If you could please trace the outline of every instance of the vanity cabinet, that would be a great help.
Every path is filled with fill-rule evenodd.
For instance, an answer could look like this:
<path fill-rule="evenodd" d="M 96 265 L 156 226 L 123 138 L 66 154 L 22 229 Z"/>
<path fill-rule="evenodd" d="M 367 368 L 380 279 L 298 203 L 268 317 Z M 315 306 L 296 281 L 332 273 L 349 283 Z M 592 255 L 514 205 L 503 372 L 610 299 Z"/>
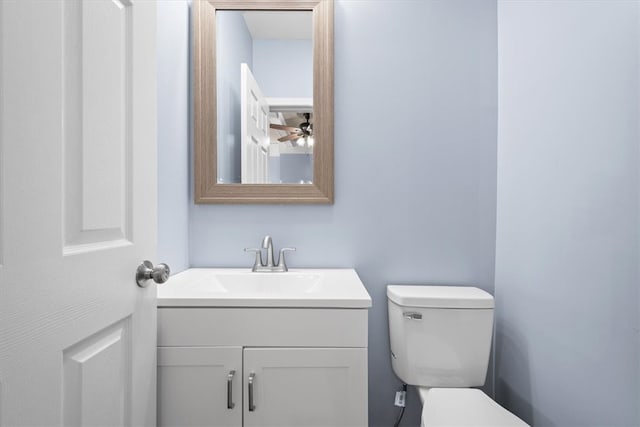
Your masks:
<path fill-rule="evenodd" d="M 326 348 L 244 348 L 244 386 L 246 390 L 244 398 L 244 427 L 274 426 L 366 426 L 366 415 L 361 412 L 367 408 L 365 387 L 367 383 L 366 360 L 366 349 Z M 248 384 L 250 375 L 253 375 L 253 396 L 249 396 Z"/>
<path fill-rule="evenodd" d="M 242 405 L 237 403 L 242 401 L 242 347 L 158 347 L 158 385 L 157 404 L 158 426 L 203 426 L 222 427 L 242 425 Z M 227 402 L 231 403 L 232 408 L 227 408 Z M 231 372 L 236 373 L 229 378 Z M 227 387 L 228 380 L 232 383 Z M 230 396 L 226 395 L 230 390 Z"/>
<path fill-rule="evenodd" d="M 367 309 L 246 308 L 158 307 L 158 426 L 367 426 Z"/>

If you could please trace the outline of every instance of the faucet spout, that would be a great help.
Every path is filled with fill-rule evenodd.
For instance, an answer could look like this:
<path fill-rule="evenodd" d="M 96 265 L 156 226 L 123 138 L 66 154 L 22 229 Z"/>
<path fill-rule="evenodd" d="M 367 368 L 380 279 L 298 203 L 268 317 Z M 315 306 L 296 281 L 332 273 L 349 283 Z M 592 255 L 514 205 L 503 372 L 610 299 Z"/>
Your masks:
<path fill-rule="evenodd" d="M 268 235 L 266 236 L 265 236 L 262 243 L 262 247 L 263 249 L 267 249 L 267 262 L 266 266 L 268 267 L 272 267 L 275 265 L 274 262 L 274 256 L 272 238 Z"/>

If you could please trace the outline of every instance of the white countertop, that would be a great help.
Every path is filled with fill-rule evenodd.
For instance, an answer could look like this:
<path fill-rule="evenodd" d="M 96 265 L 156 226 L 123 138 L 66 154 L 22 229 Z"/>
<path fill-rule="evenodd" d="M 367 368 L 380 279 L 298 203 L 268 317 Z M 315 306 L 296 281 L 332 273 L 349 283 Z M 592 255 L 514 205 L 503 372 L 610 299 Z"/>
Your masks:
<path fill-rule="evenodd" d="M 307 307 L 314 308 L 369 308 L 372 304 L 371 298 L 354 269 L 291 269 L 285 273 L 253 273 L 250 269 L 226 268 L 192 268 L 174 275 L 165 283 L 157 286 L 157 307 L 274 307 L 297 308 Z"/>

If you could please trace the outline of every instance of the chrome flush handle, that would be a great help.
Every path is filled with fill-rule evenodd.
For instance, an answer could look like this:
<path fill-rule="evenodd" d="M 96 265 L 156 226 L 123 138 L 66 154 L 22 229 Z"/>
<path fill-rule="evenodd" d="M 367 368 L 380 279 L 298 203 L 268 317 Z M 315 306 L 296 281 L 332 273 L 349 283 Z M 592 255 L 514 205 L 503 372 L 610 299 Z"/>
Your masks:
<path fill-rule="evenodd" d="M 403 315 L 403 317 L 408 319 L 415 320 L 422 320 L 422 314 L 417 312 L 404 312 Z"/>

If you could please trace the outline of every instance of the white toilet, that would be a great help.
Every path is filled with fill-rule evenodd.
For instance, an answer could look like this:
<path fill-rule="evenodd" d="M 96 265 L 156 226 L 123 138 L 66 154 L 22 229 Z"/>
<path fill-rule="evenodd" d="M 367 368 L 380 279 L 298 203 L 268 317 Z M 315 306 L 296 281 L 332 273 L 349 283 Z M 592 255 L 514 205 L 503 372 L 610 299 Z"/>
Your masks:
<path fill-rule="evenodd" d="M 392 364 L 394 372 L 405 383 L 416 386 L 423 405 L 422 416 L 422 427 L 457 426 L 528 426 L 522 420 L 502 407 L 480 390 L 472 388 L 484 385 L 486 377 L 492 338 L 494 311 L 494 298 L 483 290 L 472 287 L 428 286 L 411 286 L 389 285 L 387 289 Z"/>

